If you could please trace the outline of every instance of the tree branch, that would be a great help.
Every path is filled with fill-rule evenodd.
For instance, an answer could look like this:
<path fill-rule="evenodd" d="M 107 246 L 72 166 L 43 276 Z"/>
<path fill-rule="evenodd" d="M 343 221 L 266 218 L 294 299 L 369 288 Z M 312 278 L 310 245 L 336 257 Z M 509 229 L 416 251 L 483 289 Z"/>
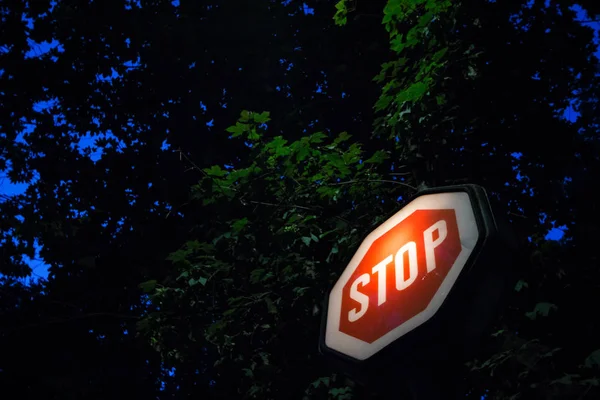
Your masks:
<path fill-rule="evenodd" d="M 296 208 L 313 211 L 317 211 L 317 209 L 293 204 L 292 205 L 278 204 L 271 203 L 251 200 L 249 203 L 260 205 L 272 206 L 273 207 L 278 207 L 282 206 L 292 208 Z"/>
<path fill-rule="evenodd" d="M 181 149 L 174 150 L 179 153 L 180 157 L 180 161 L 183 158 L 192 165 L 192 169 L 195 169 L 202 173 L 205 176 L 214 182 L 219 188 L 224 195 L 228 195 L 225 191 L 225 187 L 223 186 L 213 177 L 209 175 L 203 170 L 199 167 L 185 154 L 183 152 Z M 235 192 L 237 191 L 237 189 L 233 187 L 229 186 L 227 188 Z M 190 169 L 187 169 L 185 172 L 189 171 Z"/>
<path fill-rule="evenodd" d="M 382 183 L 391 183 L 407 187 L 415 191 L 417 190 L 417 188 L 411 185 L 401 182 L 389 180 L 374 180 L 370 179 L 365 181 L 352 180 L 344 182 L 332 183 L 326 184 L 330 186 L 343 185 L 355 183 L 367 182 Z"/>

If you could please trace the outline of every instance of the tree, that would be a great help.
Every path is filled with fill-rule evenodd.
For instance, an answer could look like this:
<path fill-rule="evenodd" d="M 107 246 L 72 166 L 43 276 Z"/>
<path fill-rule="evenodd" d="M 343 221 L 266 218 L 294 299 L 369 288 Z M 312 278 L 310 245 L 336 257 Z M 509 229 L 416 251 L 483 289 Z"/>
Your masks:
<path fill-rule="evenodd" d="M 586 331 L 596 331 L 584 317 L 572 318 L 586 301 L 598 301 L 592 284 L 597 278 L 597 269 L 577 267 L 594 263 L 592 254 L 573 254 L 573 247 L 581 244 L 568 240 L 581 229 L 588 230 L 599 223 L 596 214 L 581 203 L 573 203 L 573 194 L 586 192 L 584 182 L 594 174 L 588 163 L 596 164 L 597 155 L 592 153 L 598 142 L 597 125 L 590 120 L 597 97 L 597 66 L 591 28 L 578 25 L 572 4 L 564 2 L 532 2 L 528 3 L 466 2 L 459 7 L 446 2 L 390 2 L 384 12 L 392 48 L 402 57 L 385 64 L 378 79 L 385 85 L 377 107 L 388 114 L 380 120 L 378 133 L 400 138 L 397 147 L 408 158 L 422 156 L 427 163 L 423 179 L 430 183 L 453 182 L 465 176 L 487 188 L 506 209 L 532 258 L 517 289 L 528 294 L 516 295 L 496 334 L 503 345 L 484 358 L 471 364 L 472 369 L 500 374 L 508 384 L 499 385 L 498 379 L 478 381 L 484 384 L 474 396 L 486 391 L 491 398 L 508 398 L 519 395 L 528 398 L 576 398 L 587 395 L 598 387 L 597 372 L 592 372 L 598 341 L 587 336 L 575 337 L 559 327 L 576 326 Z M 559 249 L 543 240 L 543 234 L 553 225 L 566 225 L 569 231 Z M 561 118 L 569 104 L 583 115 L 575 123 Z M 397 21 L 409 25 L 405 30 L 398 28 Z M 575 209 L 583 211 L 577 219 L 571 212 Z M 516 169 L 522 178 L 513 184 Z M 564 290 L 573 292 L 563 298 Z"/>
<path fill-rule="evenodd" d="M 597 125 L 589 119 L 595 115 L 597 72 L 591 30 L 578 24 L 569 3 L 520 3 L 423 1 L 389 1 L 384 9 L 383 20 L 395 57 L 384 65 L 375 80 L 384 87 L 375 107 L 382 115 L 375 121 L 375 138 L 384 138 L 384 151 L 375 154 L 377 168 L 370 171 L 378 182 L 390 167 L 406 177 L 391 183 L 427 186 L 467 181 L 483 184 L 515 226 L 526 251 L 530 256 L 507 310 L 478 358 L 468 363 L 471 378 L 463 389 L 473 398 L 580 398 L 597 392 L 597 325 L 575 313 L 582 305 L 598 301 L 593 284 L 598 277 L 593 253 L 574 253 L 577 231 L 597 232 L 597 215 L 579 200 L 589 194 L 584 182 L 596 174 L 589 163 L 596 164 Z M 161 343 L 175 331 L 178 337 L 170 343 L 184 343 L 182 354 L 193 354 L 184 338 L 211 342 L 220 357 L 214 391 L 219 395 L 278 398 L 289 392 L 297 397 L 328 389 L 331 397 L 347 396 L 349 388 L 333 377 L 318 377 L 314 349 L 303 347 L 302 336 L 316 337 L 318 306 L 314 299 L 320 298 L 340 271 L 330 264 L 343 261 L 356 243 L 355 230 L 366 232 L 395 207 L 394 198 L 407 192 L 371 188 L 358 170 L 351 150 L 339 150 L 341 159 L 348 158 L 353 187 L 338 192 L 328 186 L 347 182 L 331 182 L 326 174 L 289 167 L 298 157 L 303 142 L 311 145 L 311 163 L 321 166 L 313 171 L 327 171 L 331 156 L 322 150 L 338 146 L 310 142 L 314 135 L 288 145 L 283 137 L 264 142 L 248 121 L 248 112 L 231 131 L 257 140 L 255 155 L 229 172 L 215 167 L 205 170 L 205 179 L 191 191 L 196 199 L 214 203 L 216 220 L 171 257 L 179 270 L 152 297 L 162 308 L 148 331 L 149 339 Z M 558 244 L 543 239 L 549 227 L 567 224 L 567 236 Z M 336 22 L 345 24 L 355 4 L 339 2 Z M 573 123 L 561 117 L 569 104 L 583 116 Z M 324 240 L 318 236 L 338 217 L 346 219 Z M 582 336 L 557 328 L 566 324 L 590 332 Z M 324 192 L 327 212 L 313 214 Z M 311 188 L 302 204 L 293 201 Z M 167 360 L 173 347 L 161 348 Z M 201 325 L 207 327 L 204 335 L 196 335 Z M 381 200 L 384 206 L 366 208 Z M 284 240 L 290 230 L 297 234 Z M 583 213 L 574 219 L 575 208 Z M 251 212 L 243 210 L 255 204 Z"/>
<path fill-rule="evenodd" d="M 184 241 L 198 220 L 211 218 L 206 209 L 188 207 L 188 190 L 199 178 L 182 160 L 189 158 L 198 166 L 233 164 L 250 150 L 242 142 L 229 140 L 222 132 L 241 109 L 250 105 L 279 112 L 286 117 L 272 122 L 270 132 L 288 131 L 300 138 L 308 125 L 323 129 L 359 127 L 367 133 L 371 126 L 369 108 L 378 90 L 370 81 L 386 51 L 380 39 L 384 33 L 368 27 L 379 24 L 373 17 L 359 20 L 356 27 L 339 31 L 330 24 L 330 2 L 306 2 L 315 14 L 303 13 L 303 3 L 263 1 L 249 5 L 245 2 L 198 4 L 166 1 L 44 2 L 15 1 L 1 6 L 0 97 L 0 168 L 12 182 L 29 182 L 26 193 L 8 198 L 0 204 L 0 272 L 10 278 L 2 285 L 13 286 L 12 277 L 26 276 L 29 271 L 22 255 L 32 258 L 38 245 L 42 247 L 40 256 L 50 267 L 50 280 L 40 288 L 10 290 L 3 300 L 18 318 L 3 314 L 1 338 L 6 349 L 31 349 L 30 358 L 41 357 L 41 348 L 49 352 L 46 360 L 53 360 L 71 343 L 88 343 L 91 354 L 123 355 L 112 362 L 140 371 L 137 357 L 151 361 L 143 391 L 157 391 L 168 376 L 136 336 L 137 322 L 147 302 L 138 282 L 167 277 L 172 266 L 164 258 Z M 63 379 L 72 379 L 71 394 L 98 391 L 87 377 L 100 375 L 96 369 L 74 378 L 67 367 L 76 361 L 59 357 L 64 368 L 52 368 L 60 375 L 40 383 L 49 368 L 44 365 L 28 374 L 35 383 L 30 394 L 56 392 Z M 19 384 L 13 377 L 25 375 L 18 359 L 27 356 L 14 353 L 1 361 L 6 391 Z M 32 349 L 29 343 L 36 332 L 43 332 L 48 341 Z M 33 297 L 29 312 L 14 309 L 19 299 Z M 88 363 L 84 345 L 70 355 L 83 363 Z M 101 335 L 103 351 L 91 347 Z M 111 394 L 121 383 L 113 381 Z M 109 358 L 97 365 L 109 365 Z M 347 119 L 342 110 L 354 116 Z"/>
<path fill-rule="evenodd" d="M 19 376 L 31 376 L 27 396 L 129 397 L 135 392 L 159 397 L 214 396 L 273 398 L 363 396 L 362 390 L 327 370 L 315 350 L 321 299 L 364 233 L 398 208 L 416 188 L 467 181 L 484 185 L 516 228 L 529 258 L 509 307 L 477 358 L 469 363 L 465 390 L 472 398 L 487 393 L 488 398 L 592 398 L 598 389 L 597 323 L 580 315 L 581 304 L 597 302 L 594 245 L 598 232 L 597 211 L 589 201 L 598 170 L 597 63 L 592 30 L 578 24 L 570 2 L 510 2 L 414 0 L 313 2 L 189 2 L 112 0 L 101 2 L 14 2 L 1 8 L 0 168 L 15 182 L 32 182 L 26 193 L 0 203 L 2 282 L 1 346 L 11 358 L 2 358 L 0 377 L 7 392 L 20 385 Z M 33 255 L 36 242 L 43 246 L 41 255 L 51 267 L 49 283 L 29 288 L 19 287 L 12 278 L 28 274 L 21 255 Z M 568 226 L 562 243 L 543 239 L 550 226 Z M 24 359 L 60 360 L 24 374 Z M 574 123 L 561 118 L 568 105 L 581 115 Z M 600 12 L 595 1 L 580 3 L 592 18 Z M 132 369 L 140 373 L 134 381 L 121 378 Z M 28 350 L 27 357 L 10 352 L 16 348 Z M 80 140 L 97 139 L 90 149 Z M 48 339 L 31 348 L 38 335 Z M 74 363 L 82 373 L 71 373 Z"/>
<path fill-rule="evenodd" d="M 155 343 L 164 360 L 186 376 L 207 359 L 207 349 L 213 349 L 211 360 L 215 365 L 206 367 L 211 373 L 213 396 L 219 398 L 248 397 L 279 398 L 291 393 L 295 397 L 309 391 L 308 383 L 313 382 L 317 388 L 323 372 L 322 361 L 314 353 L 320 318 L 321 297 L 338 272 L 338 263 L 348 256 L 367 228 L 392 210 L 398 194 L 415 191 L 410 185 L 383 177 L 380 167 L 388 155 L 382 150 L 369 155 L 346 133 L 330 138 L 321 131 L 290 143 L 280 135 L 268 141 L 260 127 L 270 121 L 269 114 L 243 111 L 236 125 L 228 130 L 253 143 L 251 156 L 229 171 L 214 166 L 201 172 L 205 175 L 192 190 L 192 198 L 209 209 L 215 217 L 199 226 L 185 246 L 170 256 L 175 268 L 172 275 L 152 292 L 151 300 L 158 308 L 142 322 L 150 342 Z"/>

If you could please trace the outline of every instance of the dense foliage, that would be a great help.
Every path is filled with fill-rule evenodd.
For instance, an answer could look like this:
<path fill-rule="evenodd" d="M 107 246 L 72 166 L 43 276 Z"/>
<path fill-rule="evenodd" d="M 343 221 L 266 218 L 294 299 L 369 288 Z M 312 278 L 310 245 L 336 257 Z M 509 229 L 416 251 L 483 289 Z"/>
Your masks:
<path fill-rule="evenodd" d="M 327 368 L 316 350 L 322 299 L 365 234 L 401 206 L 419 188 L 466 182 L 481 184 L 491 193 L 498 211 L 511 221 L 526 254 L 515 290 L 475 359 L 465 364 L 461 382 L 446 391 L 477 399 L 567 399 L 596 398 L 600 393 L 600 327 L 589 307 L 600 302 L 600 279 L 595 244 L 599 238 L 600 211 L 593 200 L 600 164 L 597 39 L 588 22 L 600 13 L 600 3 L 559 1 L 411 0 L 365 1 L 193 1 L 22 1 L 0 2 L 0 168 L 12 182 L 30 183 L 25 193 L 3 197 L 0 206 L 0 376 L 4 391 L 28 398 L 362 398 L 373 394 Z M 31 272 L 24 257 L 35 258 L 37 245 L 49 269 L 49 279 L 26 287 L 18 280 Z M 561 241 L 546 240 L 548 229 L 564 226 Z"/>

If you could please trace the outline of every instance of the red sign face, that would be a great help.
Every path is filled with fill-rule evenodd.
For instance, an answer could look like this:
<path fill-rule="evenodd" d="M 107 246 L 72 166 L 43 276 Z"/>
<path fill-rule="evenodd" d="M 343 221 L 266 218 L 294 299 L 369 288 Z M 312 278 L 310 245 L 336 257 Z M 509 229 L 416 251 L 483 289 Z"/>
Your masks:
<path fill-rule="evenodd" d="M 432 317 L 441 306 L 473 251 L 479 237 L 479 233 L 469 195 L 463 192 L 444 192 L 417 197 L 371 233 L 363 242 L 330 293 L 325 332 L 325 345 L 331 349 L 359 360 L 368 358 L 402 336 L 416 328 Z"/>
<path fill-rule="evenodd" d="M 461 247 L 455 210 L 418 210 L 375 241 L 367 252 L 343 289 L 340 331 L 366 342 L 371 343 L 423 311 L 429 304 L 461 251 Z"/>

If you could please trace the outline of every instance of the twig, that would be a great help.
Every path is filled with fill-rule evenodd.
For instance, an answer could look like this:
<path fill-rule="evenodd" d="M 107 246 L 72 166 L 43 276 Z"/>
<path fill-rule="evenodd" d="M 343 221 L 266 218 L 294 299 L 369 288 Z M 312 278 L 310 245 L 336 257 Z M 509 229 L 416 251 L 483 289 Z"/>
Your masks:
<path fill-rule="evenodd" d="M 517 217 L 524 218 L 526 219 L 527 217 L 523 215 L 512 213 L 514 212 L 509 212 L 509 214 Z"/>
<path fill-rule="evenodd" d="M 166 220 L 170 215 L 172 211 L 181 209 L 183 207 L 189 204 L 189 202 L 186 202 L 177 207 L 171 207 L 171 209 L 170 209 L 165 217 Z"/>
<path fill-rule="evenodd" d="M 193 168 L 198 170 L 199 171 L 208 178 L 212 180 L 221 190 L 223 194 L 227 195 L 227 194 L 224 189 L 225 189 L 218 181 L 209 175 L 203 170 L 199 167 L 185 154 L 183 152 L 181 149 L 174 150 L 178 152 L 179 152 L 180 158 L 182 157 L 193 166 Z M 230 186 L 228 188 L 233 191 L 236 192 L 237 190 Z M 190 170 L 189 168 L 186 172 Z"/>
<path fill-rule="evenodd" d="M 579 400 L 581 400 L 585 398 L 590 391 L 593 385 L 594 384 L 590 383 L 587 388 L 585 392 L 583 393 L 582 394 L 579 398 Z"/>
<path fill-rule="evenodd" d="M 252 200 L 248 202 L 250 203 L 260 205 L 272 206 L 273 207 L 278 207 L 282 206 L 292 208 L 296 208 L 313 211 L 316 211 L 316 209 L 298 205 L 291 205 L 277 204 L 265 202 L 255 201 Z"/>
<path fill-rule="evenodd" d="M 330 186 L 340 185 L 344 185 L 348 184 L 365 182 L 384 183 L 391 183 L 408 187 L 415 191 L 417 190 L 414 186 L 401 182 L 389 180 L 369 180 L 363 181 L 352 180 L 350 181 L 326 184 Z"/>

